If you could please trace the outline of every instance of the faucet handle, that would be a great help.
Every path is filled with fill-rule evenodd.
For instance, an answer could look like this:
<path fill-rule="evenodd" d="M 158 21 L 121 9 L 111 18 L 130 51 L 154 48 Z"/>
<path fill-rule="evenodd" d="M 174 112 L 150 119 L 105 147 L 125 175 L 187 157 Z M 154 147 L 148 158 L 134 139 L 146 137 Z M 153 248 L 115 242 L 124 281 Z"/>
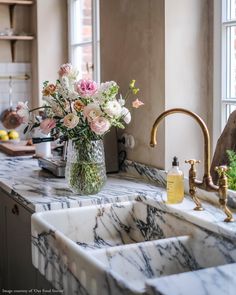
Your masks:
<path fill-rule="evenodd" d="M 187 163 L 191 165 L 191 168 L 194 168 L 195 164 L 201 163 L 200 162 L 200 160 L 191 159 L 189 160 L 185 160 L 185 163 Z"/>
<path fill-rule="evenodd" d="M 185 163 L 187 163 L 191 165 L 191 167 L 189 171 L 189 193 L 191 197 L 196 205 L 195 209 L 193 210 L 200 211 L 204 210 L 200 201 L 196 195 L 196 172 L 195 165 L 201 162 L 199 160 L 191 159 L 189 160 L 185 160 Z"/>
<path fill-rule="evenodd" d="M 219 177 L 224 177 L 225 176 L 227 171 L 228 171 L 228 167 L 224 165 L 220 165 L 222 166 L 217 166 L 215 167 L 215 171 L 218 173 Z"/>
<path fill-rule="evenodd" d="M 228 184 L 226 172 L 227 172 L 228 168 L 227 166 L 217 166 L 219 167 L 215 167 L 215 172 L 216 170 L 219 176 L 219 187 L 218 192 L 219 190 L 219 202 L 221 207 L 223 207 L 223 209 L 227 217 L 226 218 L 224 221 L 226 222 L 230 222 L 234 221 L 233 215 L 229 208 L 227 206 L 228 197 L 227 194 Z"/>

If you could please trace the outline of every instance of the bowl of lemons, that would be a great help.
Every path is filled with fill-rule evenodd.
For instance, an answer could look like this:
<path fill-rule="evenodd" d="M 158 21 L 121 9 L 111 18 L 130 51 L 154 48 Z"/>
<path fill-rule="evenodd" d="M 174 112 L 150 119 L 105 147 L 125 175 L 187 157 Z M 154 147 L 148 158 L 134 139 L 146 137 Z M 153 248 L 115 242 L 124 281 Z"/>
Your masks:
<path fill-rule="evenodd" d="M 19 133 L 15 130 L 10 130 L 8 131 L 4 130 L 0 130 L 0 142 L 5 142 L 16 143 L 20 142 L 20 138 Z"/>

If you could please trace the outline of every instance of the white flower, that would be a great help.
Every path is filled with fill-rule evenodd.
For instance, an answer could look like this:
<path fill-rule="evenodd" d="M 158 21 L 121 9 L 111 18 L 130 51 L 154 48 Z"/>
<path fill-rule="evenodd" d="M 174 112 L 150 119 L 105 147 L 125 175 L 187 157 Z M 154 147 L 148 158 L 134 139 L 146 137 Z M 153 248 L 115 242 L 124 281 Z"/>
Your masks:
<path fill-rule="evenodd" d="M 64 112 L 61 106 L 55 102 L 52 102 L 51 105 L 52 112 L 57 116 L 62 117 L 64 116 Z"/>
<path fill-rule="evenodd" d="M 16 110 L 17 114 L 20 118 L 21 119 L 21 123 L 28 123 L 29 119 L 29 115 L 30 115 L 28 107 L 28 102 L 18 102 L 18 104 Z"/>
<path fill-rule="evenodd" d="M 67 114 L 64 118 L 63 121 L 64 126 L 65 126 L 70 129 L 72 129 L 78 125 L 80 118 L 74 114 L 72 113 Z"/>
<path fill-rule="evenodd" d="M 90 122 L 97 118 L 98 116 L 99 118 L 102 114 L 102 112 L 99 106 L 100 105 L 98 105 L 94 103 L 92 103 L 88 104 L 88 105 L 84 107 L 83 112 L 83 113 L 85 117 Z"/>
<path fill-rule="evenodd" d="M 120 93 L 120 98 L 118 100 L 119 104 L 123 107 L 125 105 L 125 101 Z"/>
<path fill-rule="evenodd" d="M 103 109 L 105 113 L 111 117 L 116 117 L 120 116 L 121 112 L 122 112 L 122 108 L 118 101 L 116 100 L 110 100 L 112 101 L 108 101 Z"/>
<path fill-rule="evenodd" d="M 129 124 L 131 120 L 131 114 L 129 110 L 125 107 L 123 107 L 122 110 L 121 115 L 123 119 L 126 124 Z"/>

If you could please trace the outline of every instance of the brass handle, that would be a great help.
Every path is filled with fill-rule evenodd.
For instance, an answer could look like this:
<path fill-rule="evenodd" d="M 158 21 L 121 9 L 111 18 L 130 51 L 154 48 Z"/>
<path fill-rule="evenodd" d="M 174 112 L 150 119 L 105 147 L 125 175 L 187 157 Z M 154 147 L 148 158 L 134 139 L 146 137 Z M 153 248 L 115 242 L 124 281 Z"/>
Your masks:
<path fill-rule="evenodd" d="M 228 168 L 227 166 L 219 166 L 215 167 L 215 172 L 216 170 L 219 176 L 219 201 L 220 205 L 223 209 L 223 210 L 227 217 L 226 217 L 224 221 L 226 222 L 230 222 L 234 221 L 233 215 L 229 208 L 227 206 L 227 202 L 228 198 L 227 194 L 228 184 L 226 172 L 227 172 Z"/>
<path fill-rule="evenodd" d="M 15 215 L 19 215 L 19 209 L 17 205 L 15 204 L 12 209 L 12 213 Z"/>
<path fill-rule="evenodd" d="M 187 163 L 191 165 L 192 168 L 195 164 L 201 163 L 201 161 L 199 160 L 191 159 L 189 160 L 185 160 L 185 163 Z"/>
<path fill-rule="evenodd" d="M 216 166 L 215 168 L 215 170 L 218 174 L 220 178 L 220 176 L 225 176 L 227 171 L 228 171 L 228 167 L 224 165 L 220 166 Z"/>
<path fill-rule="evenodd" d="M 196 206 L 193 210 L 200 211 L 204 210 L 200 201 L 196 195 L 196 170 L 195 165 L 201 162 L 200 161 L 200 160 L 191 159 L 189 160 L 185 160 L 185 163 L 187 163 L 191 165 L 189 172 L 189 193 Z"/>

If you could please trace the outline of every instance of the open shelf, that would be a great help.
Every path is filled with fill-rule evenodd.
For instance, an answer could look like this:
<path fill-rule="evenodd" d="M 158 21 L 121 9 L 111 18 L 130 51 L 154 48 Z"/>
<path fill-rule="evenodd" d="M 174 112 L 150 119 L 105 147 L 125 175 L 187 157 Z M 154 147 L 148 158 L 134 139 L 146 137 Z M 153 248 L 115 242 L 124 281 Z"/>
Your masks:
<path fill-rule="evenodd" d="M 33 3 L 33 1 L 25 0 L 18 0 L 20 1 L 14 0 L 0 0 L 0 4 L 5 4 L 12 5 L 16 4 L 25 5 L 32 5 Z"/>
<path fill-rule="evenodd" d="M 23 36 L 13 35 L 11 36 L 0 36 L 0 40 L 15 40 L 15 41 L 19 40 L 26 41 L 33 40 L 34 38 L 34 36 Z"/>

